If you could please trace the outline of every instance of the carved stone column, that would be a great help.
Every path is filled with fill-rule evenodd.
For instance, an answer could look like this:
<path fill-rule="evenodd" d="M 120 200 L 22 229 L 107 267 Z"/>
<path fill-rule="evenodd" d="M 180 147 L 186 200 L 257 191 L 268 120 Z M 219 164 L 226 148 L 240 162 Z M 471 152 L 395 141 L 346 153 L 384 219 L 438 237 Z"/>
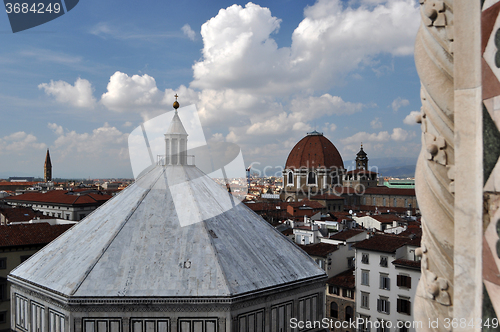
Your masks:
<path fill-rule="evenodd" d="M 422 23 L 417 36 L 415 48 L 415 61 L 421 81 L 421 97 L 422 105 L 420 118 L 422 133 L 422 149 L 417 163 L 416 174 L 416 193 L 422 215 L 423 238 L 420 253 L 422 257 L 422 275 L 418 288 L 414 308 L 415 320 L 423 322 L 424 330 L 435 331 L 446 331 L 442 323 L 435 329 L 428 326 L 429 318 L 432 322 L 438 318 L 452 317 L 454 262 L 454 166 L 455 162 L 454 135 L 454 94 L 453 37 L 453 0 L 420 0 Z"/>

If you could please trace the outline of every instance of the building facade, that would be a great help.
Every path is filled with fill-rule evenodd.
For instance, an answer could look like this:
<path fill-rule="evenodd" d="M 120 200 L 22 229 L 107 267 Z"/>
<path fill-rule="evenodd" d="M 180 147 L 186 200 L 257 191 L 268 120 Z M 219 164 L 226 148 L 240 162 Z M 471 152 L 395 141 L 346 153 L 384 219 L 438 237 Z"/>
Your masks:
<path fill-rule="evenodd" d="M 61 190 L 52 190 L 44 193 L 40 192 L 30 192 L 19 195 L 6 197 L 2 200 L 9 205 L 15 207 L 29 207 L 34 210 L 42 212 L 46 216 L 73 221 L 80 221 L 108 200 L 113 196 L 94 190 L 77 190 L 73 191 Z"/>
<path fill-rule="evenodd" d="M 390 235 L 375 235 L 370 238 L 355 244 L 356 252 L 356 317 L 364 320 L 365 324 L 359 326 L 360 331 L 417 331 L 420 324 L 428 324 L 427 320 L 415 323 L 413 310 L 417 285 L 420 279 L 420 262 L 415 252 L 420 245 L 420 239 Z"/>

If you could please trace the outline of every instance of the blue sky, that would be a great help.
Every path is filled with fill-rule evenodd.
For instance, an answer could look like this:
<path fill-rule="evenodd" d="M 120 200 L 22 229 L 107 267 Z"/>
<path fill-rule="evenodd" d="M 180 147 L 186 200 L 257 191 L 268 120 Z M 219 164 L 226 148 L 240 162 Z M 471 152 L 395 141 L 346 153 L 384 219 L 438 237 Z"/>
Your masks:
<path fill-rule="evenodd" d="M 352 160 L 362 141 L 369 158 L 403 157 L 416 158 L 420 149 L 420 129 L 411 119 L 420 108 L 419 91 L 420 85 L 413 58 L 413 45 L 419 22 L 418 1 L 402 0 L 257 1 L 253 3 L 228 1 L 114 1 L 81 0 L 72 11 L 46 24 L 13 35 L 6 14 L 0 17 L 0 177 L 22 175 L 41 176 L 46 148 L 50 148 L 55 177 L 132 177 L 127 147 L 127 135 L 141 123 L 171 109 L 174 94 L 178 93 L 181 106 L 196 104 L 207 140 L 224 141 L 240 145 L 247 165 L 257 161 L 262 166 L 283 166 L 291 148 L 309 131 L 320 130 L 337 146 L 344 160 Z"/>

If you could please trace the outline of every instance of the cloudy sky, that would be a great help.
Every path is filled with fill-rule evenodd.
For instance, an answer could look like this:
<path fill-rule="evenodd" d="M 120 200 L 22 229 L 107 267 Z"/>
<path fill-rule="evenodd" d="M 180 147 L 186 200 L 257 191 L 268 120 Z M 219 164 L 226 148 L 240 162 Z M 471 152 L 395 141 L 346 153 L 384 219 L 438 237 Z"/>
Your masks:
<path fill-rule="evenodd" d="M 336 145 L 345 161 L 353 159 L 362 141 L 369 158 L 403 157 L 416 158 L 420 148 L 420 130 L 412 118 L 420 108 L 419 91 L 420 85 L 413 58 L 414 39 L 419 25 L 419 9 L 417 0 L 284 0 L 248 2 L 188 0 L 184 1 L 82 0 L 71 12 L 43 25 L 13 35 L 6 13 L 0 18 L 0 176 L 42 176 L 45 151 L 50 148 L 55 177 L 132 177 L 127 144 L 128 134 L 143 122 L 170 110 L 176 92 L 181 106 L 196 105 L 207 140 L 235 143 L 241 147 L 246 165 L 283 166 L 291 148 L 309 131 L 319 130 Z"/>

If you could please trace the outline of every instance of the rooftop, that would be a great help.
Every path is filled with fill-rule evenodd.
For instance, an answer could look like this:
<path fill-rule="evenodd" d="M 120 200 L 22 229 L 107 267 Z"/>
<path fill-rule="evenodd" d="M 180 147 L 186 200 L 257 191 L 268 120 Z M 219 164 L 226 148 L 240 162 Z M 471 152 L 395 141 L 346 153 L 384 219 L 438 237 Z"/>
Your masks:
<path fill-rule="evenodd" d="M 51 225 L 48 223 L 35 223 L 33 224 L 20 224 L 0 226 L 0 247 L 26 246 L 27 245 L 46 245 L 55 239 L 73 226 L 72 224 L 56 225 Z"/>
<path fill-rule="evenodd" d="M 349 229 L 337 233 L 330 236 L 330 239 L 341 241 L 345 241 L 366 231 L 359 229 Z"/>
<path fill-rule="evenodd" d="M 25 207 L 5 207 L 0 209 L 0 213 L 6 218 L 9 223 L 19 222 L 23 222 L 32 220 L 36 218 L 43 219 L 50 219 L 51 217 L 43 215 L 43 212 L 36 211 L 31 208 Z"/>
<path fill-rule="evenodd" d="M 327 280 L 327 284 L 341 287 L 350 289 L 354 289 L 355 287 L 355 283 L 354 268 L 351 268 L 332 277 Z"/>
<path fill-rule="evenodd" d="M 410 244 L 415 241 L 408 237 L 397 236 L 393 235 L 388 235 L 376 234 L 370 238 L 357 243 L 353 245 L 355 248 L 359 249 L 390 253 L 394 253 L 399 248 L 405 245 Z"/>
<path fill-rule="evenodd" d="M 338 250 L 338 246 L 336 245 L 324 243 L 318 243 L 314 244 L 304 245 L 299 244 L 297 245 L 305 251 L 311 256 L 317 256 L 326 258 L 328 254 L 337 250 Z"/>
<path fill-rule="evenodd" d="M 43 249 L 12 271 L 9 278 L 14 282 L 20 280 L 50 291 L 72 297 L 230 297 L 294 283 L 325 278 L 326 274 L 306 253 L 243 204 L 233 201 L 228 193 L 195 166 L 157 166 L 149 169 L 136 181 Z"/>
<path fill-rule="evenodd" d="M 391 188 L 384 186 L 378 186 L 376 187 L 367 187 L 365 190 L 365 194 L 389 195 L 402 196 L 415 196 L 415 189 L 395 188 Z"/>
<path fill-rule="evenodd" d="M 60 190 L 52 190 L 45 193 L 35 192 L 31 192 L 15 196 L 6 197 L 3 199 L 7 202 L 11 201 L 14 202 L 25 202 L 48 203 L 70 205 L 78 205 L 102 203 L 113 197 L 114 196 L 94 191 L 86 193 L 78 190 L 74 191 Z"/>

